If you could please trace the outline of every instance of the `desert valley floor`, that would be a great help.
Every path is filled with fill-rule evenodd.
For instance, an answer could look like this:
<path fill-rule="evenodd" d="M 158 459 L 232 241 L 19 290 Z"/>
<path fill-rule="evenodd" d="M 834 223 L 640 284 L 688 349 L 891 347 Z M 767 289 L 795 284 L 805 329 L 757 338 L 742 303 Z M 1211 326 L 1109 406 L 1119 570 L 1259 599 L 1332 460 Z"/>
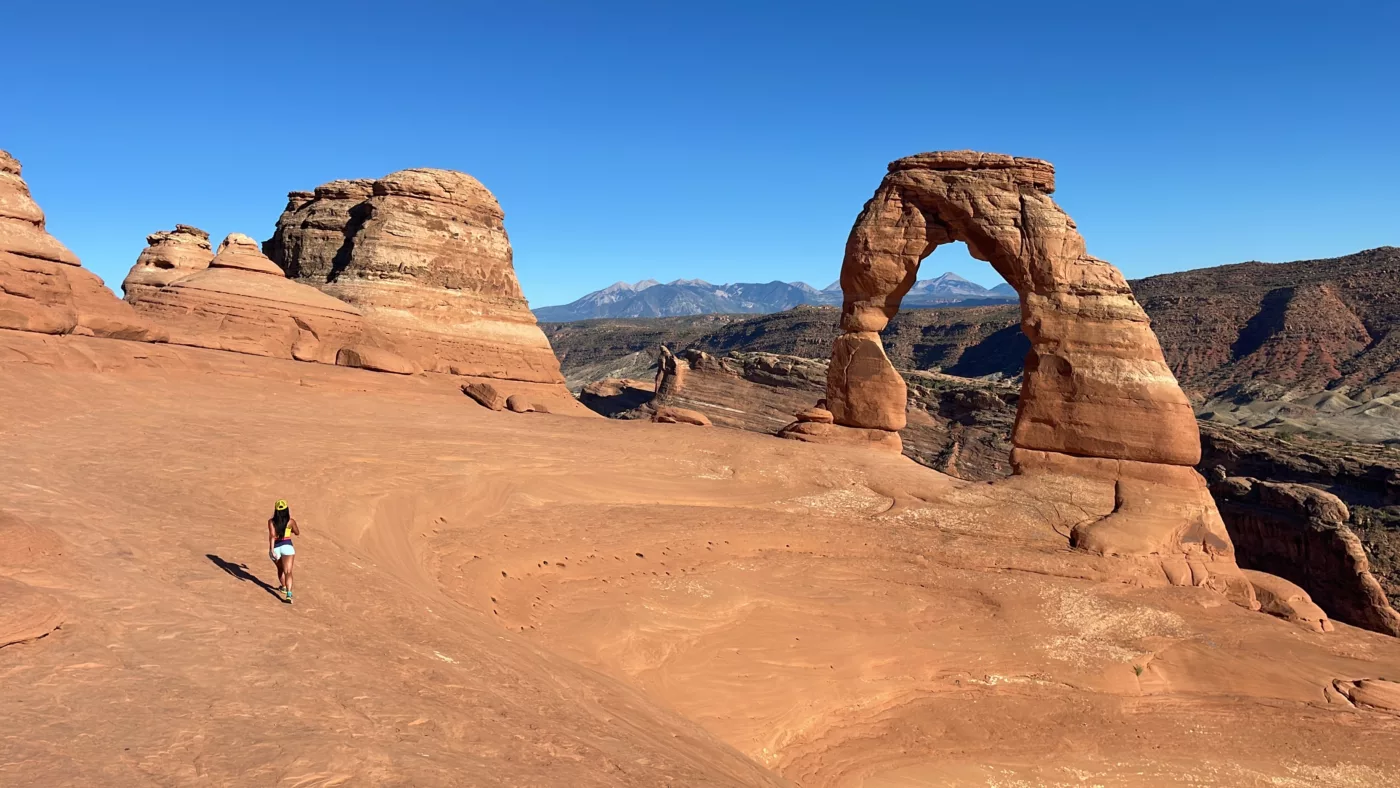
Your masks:
<path fill-rule="evenodd" d="M 1204 588 L 1144 587 L 1108 559 L 1068 550 L 1063 532 L 1076 520 L 1074 490 L 956 481 L 896 455 L 699 427 L 604 420 L 580 410 L 556 414 L 491 412 L 463 397 L 451 375 L 399 376 L 174 346 L 0 331 L 0 636 L 0 783 L 7 785 L 591 785 L 1012 786 L 1027 785 L 1374 786 L 1400 782 L 1400 717 L 1343 699 L 1332 682 L 1400 677 L 1400 642 L 1342 624 L 1325 634 L 1231 604 Z M 297 604 L 288 607 L 270 592 L 264 520 L 277 497 L 289 498 L 305 535 L 298 541 Z"/>

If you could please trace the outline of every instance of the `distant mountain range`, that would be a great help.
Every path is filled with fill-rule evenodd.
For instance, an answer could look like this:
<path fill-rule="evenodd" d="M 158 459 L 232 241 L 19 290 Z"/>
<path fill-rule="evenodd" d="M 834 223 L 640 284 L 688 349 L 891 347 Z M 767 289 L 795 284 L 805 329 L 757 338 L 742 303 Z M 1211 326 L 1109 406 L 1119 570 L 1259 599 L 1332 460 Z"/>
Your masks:
<path fill-rule="evenodd" d="M 838 281 L 819 291 L 804 282 L 741 283 L 716 285 L 697 279 L 679 279 L 665 284 L 649 279 L 632 284 L 619 282 L 565 305 L 541 307 L 532 311 L 540 321 L 563 322 L 600 318 L 665 317 L 706 314 L 766 314 L 784 311 L 800 305 L 838 305 L 842 303 L 842 292 Z M 1016 291 L 1004 283 L 990 290 L 950 272 L 937 277 L 918 281 L 903 301 L 905 307 L 950 306 L 968 303 L 988 304 L 1017 300 Z"/>

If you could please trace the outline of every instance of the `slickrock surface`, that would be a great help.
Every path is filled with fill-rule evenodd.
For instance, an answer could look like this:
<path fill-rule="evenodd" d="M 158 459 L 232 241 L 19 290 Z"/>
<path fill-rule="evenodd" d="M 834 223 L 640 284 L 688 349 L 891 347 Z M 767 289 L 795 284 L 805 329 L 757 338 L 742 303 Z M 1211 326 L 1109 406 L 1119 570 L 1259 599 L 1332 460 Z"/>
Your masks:
<path fill-rule="evenodd" d="M 159 289 L 143 288 L 127 293 L 137 311 L 169 330 L 171 343 L 265 356 L 336 364 L 344 348 L 371 348 L 385 346 L 388 341 L 362 319 L 359 310 L 312 287 L 286 279 L 281 270 L 262 254 L 257 244 L 248 236 L 235 233 L 225 239 L 207 269 L 182 277 Z"/>
<path fill-rule="evenodd" d="M 0 565 L 0 574 L 49 595 L 64 608 L 63 625 L 40 639 L 0 647 L 0 783 L 17 788 L 60 785 L 775 786 L 890 788 L 1007 785 L 1251 788 L 1396 785 L 1400 780 L 1399 723 L 1391 683 L 1400 672 L 1400 641 L 1339 623 L 1327 634 L 1227 603 L 1208 589 L 1150 584 L 1127 563 L 1066 547 L 1075 523 L 1112 512 L 1115 500 L 1081 477 L 1014 477 L 991 484 L 956 481 L 892 453 L 799 443 L 736 430 L 491 412 L 468 402 L 448 375 L 399 376 L 180 346 L 0 331 L 0 402 L 6 403 L 5 450 L 0 453 L 0 511 L 62 537 L 63 557 Z M 288 498 L 299 524 L 296 605 L 287 607 L 267 591 L 266 518 L 275 499 Z"/>
<path fill-rule="evenodd" d="M 288 274 L 360 309 L 372 323 L 390 335 L 397 351 L 427 370 L 465 375 L 540 382 L 563 382 L 556 357 L 532 315 L 514 273 L 512 253 L 504 225 L 504 215 L 494 196 L 478 181 L 465 173 L 430 168 L 398 171 L 375 181 L 335 181 L 308 193 L 294 191 L 265 250 Z"/>
<path fill-rule="evenodd" d="M 1117 268 L 1088 254 L 1071 218 L 1053 202 L 1054 171 L 1046 161 L 969 151 L 923 153 L 897 160 L 857 219 L 848 240 L 840 279 L 845 301 L 829 370 L 826 400 L 838 426 L 895 431 L 904 426 L 902 380 L 884 354 L 879 337 L 917 277 L 919 262 L 940 245 L 961 240 L 975 258 L 988 261 L 1022 297 L 1022 330 L 1030 341 L 1014 433 L 1013 467 L 1020 473 L 1093 478 L 1117 501 L 1111 515 L 1074 526 L 1073 543 L 1081 549 L 1159 564 L 1170 583 L 1208 584 L 1248 607 L 1256 604 L 1235 563 L 1229 538 L 1201 477 L 1191 468 L 1200 460 L 1200 444 L 1193 409 L 1166 364 L 1148 320 Z"/>
<path fill-rule="evenodd" d="M 95 274 L 81 267 L 78 257 L 45 230 L 45 214 L 34 201 L 22 176 L 21 164 L 7 152 L 0 149 L 0 328 L 51 334 L 77 334 L 146 341 L 161 341 L 164 334 L 135 315 L 129 306 L 115 297 Z"/>
<path fill-rule="evenodd" d="M 207 231 L 178 223 L 174 230 L 157 232 L 147 236 L 148 246 L 140 254 L 135 265 L 121 284 L 127 301 L 133 301 L 141 290 L 157 289 L 188 275 L 207 269 L 214 256 Z"/>

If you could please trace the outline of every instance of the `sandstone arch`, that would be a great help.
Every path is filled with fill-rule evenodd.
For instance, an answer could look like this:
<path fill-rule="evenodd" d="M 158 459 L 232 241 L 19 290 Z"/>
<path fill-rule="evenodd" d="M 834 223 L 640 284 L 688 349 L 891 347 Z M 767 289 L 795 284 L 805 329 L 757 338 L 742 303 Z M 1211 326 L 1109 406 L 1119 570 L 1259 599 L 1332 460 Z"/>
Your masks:
<path fill-rule="evenodd" d="M 1097 553 L 1157 557 L 1171 582 L 1214 583 L 1253 598 L 1234 564 L 1232 545 L 1202 479 L 1193 467 L 1200 459 L 1199 435 L 1192 408 L 1168 367 L 1148 319 L 1116 267 L 1089 255 L 1072 219 L 1052 200 L 1054 168 L 1042 160 L 966 151 L 923 153 L 896 161 L 858 217 L 848 239 L 840 280 L 846 300 L 828 374 L 827 402 L 836 424 L 849 428 L 894 431 L 904 427 L 905 385 L 884 353 L 879 335 L 916 279 L 919 263 L 939 245 L 963 241 L 973 257 L 989 262 L 1020 294 L 1023 330 L 1031 343 L 1013 437 L 1012 463 L 1018 474 L 1063 474 L 1092 477 L 1113 482 L 1112 513 L 1075 529 L 1074 545 Z"/>

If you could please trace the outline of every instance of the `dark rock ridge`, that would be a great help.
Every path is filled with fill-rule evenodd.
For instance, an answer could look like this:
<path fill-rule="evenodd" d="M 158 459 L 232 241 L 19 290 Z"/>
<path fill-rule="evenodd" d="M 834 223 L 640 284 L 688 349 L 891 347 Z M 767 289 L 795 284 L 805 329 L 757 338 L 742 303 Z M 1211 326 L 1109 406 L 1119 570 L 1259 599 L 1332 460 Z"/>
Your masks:
<path fill-rule="evenodd" d="M 1250 381 L 1267 381 L 1297 392 L 1343 387 L 1353 391 L 1370 386 L 1400 388 L 1400 278 L 1400 248 L 1386 246 L 1336 258 L 1272 264 L 1249 262 L 1150 277 L 1133 283 L 1134 291 L 1153 320 L 1173 371 L 1187 387 L 1210 395 Z"/>

